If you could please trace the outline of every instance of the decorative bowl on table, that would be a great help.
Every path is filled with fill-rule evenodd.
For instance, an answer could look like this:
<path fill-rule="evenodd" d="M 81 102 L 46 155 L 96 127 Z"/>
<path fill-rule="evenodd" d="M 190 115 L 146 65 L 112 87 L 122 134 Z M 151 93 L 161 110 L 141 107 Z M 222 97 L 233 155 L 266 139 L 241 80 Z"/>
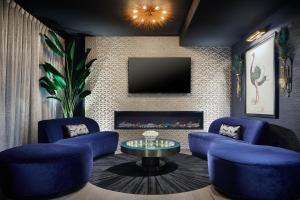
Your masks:
<path fill-rule="evenodd" d="M 159 134 L 158 132 L 154 131 L 146 131 L 141 135 L 143 135 L 146 141 L 155 141 Z"/>

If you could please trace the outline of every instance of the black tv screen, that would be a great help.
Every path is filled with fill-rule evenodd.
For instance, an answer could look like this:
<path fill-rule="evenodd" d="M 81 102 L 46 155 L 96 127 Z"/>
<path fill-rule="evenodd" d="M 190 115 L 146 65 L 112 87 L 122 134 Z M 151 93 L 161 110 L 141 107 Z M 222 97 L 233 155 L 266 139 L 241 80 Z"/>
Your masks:
<path fill-rule="evenodd" d="M 129 93 L 190 93 L 191 89 L 191 58 L 185 57 L 177 57 L 155 58 L 144 58 L 141 57 L 137 58 L 128 58 L 128 87 Z"/>

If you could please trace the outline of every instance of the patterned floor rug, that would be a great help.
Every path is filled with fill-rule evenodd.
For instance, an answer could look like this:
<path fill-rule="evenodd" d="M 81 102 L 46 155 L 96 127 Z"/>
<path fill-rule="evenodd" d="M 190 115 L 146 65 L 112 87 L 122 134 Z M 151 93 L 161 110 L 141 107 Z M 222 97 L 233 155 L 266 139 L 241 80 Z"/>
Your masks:
<path fill-rule="evenodd" d="M 117 154 L 106 156 L 94 161 L 92 177 L 90 178 L 90 182 L 95 185 L 102 188 L 114 191 L 133 194 L 170 194 L 190 191 L 202 188 L 210 184 L 208 176 L 207 161 L 201 159 L 192 155 L 180 154 L 163 159 L 167 163 L 159 173 L 154 175 L 147 175 L 136 163 L 139 159 L 139 158 L 125 154 Z"/>

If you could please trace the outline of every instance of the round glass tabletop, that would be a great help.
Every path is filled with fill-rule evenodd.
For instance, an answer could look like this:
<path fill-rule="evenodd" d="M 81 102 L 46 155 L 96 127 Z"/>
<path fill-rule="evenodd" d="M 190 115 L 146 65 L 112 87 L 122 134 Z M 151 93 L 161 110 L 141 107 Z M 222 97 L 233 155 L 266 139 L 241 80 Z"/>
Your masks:
<path fill-rule="evenodd" d="M 139 156 L 144 157 L 162 157 L 174 154 L 179 152 L 180 150 L 180 143 L 173 140 L 165 139 L 158 139 L 151 141 L 143 139 L 135 139 L 133 140 L 129 140 L 121 143 L 121 151 L 125 153 Z"/>

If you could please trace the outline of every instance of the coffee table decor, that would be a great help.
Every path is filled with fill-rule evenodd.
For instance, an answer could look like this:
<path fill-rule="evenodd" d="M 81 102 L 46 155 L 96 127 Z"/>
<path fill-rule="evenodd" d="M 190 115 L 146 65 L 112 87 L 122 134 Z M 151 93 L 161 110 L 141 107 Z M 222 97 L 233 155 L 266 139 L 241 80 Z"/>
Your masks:
<path fill-rule="evenodd" d="M 141 135 L 143 135 L 146 141 L 154 141 L 159 135 L 159 133 L 155 131 L 146 131 Z"/>
<path fill-rule="evenodd" d="M 180 144 L 177 142 L 173 140 L 165 139 L 157 139 L 149 141 L 150 140 L 140 139 L 137 139 L 133 140 L 129 140 L 121 143 L 121 151 L 126 154 L 135 155 L 133 156 L 141 157 L 141 160 L 136 163 L 138 166 L 142 167 L 142 168 L 145 172 L 150 174 L 155 173 L 162 169 L 162 167 L 164 167 L 166 163 L 159 158 L 167 157 L 176 154 L 180 152 Z"/>

